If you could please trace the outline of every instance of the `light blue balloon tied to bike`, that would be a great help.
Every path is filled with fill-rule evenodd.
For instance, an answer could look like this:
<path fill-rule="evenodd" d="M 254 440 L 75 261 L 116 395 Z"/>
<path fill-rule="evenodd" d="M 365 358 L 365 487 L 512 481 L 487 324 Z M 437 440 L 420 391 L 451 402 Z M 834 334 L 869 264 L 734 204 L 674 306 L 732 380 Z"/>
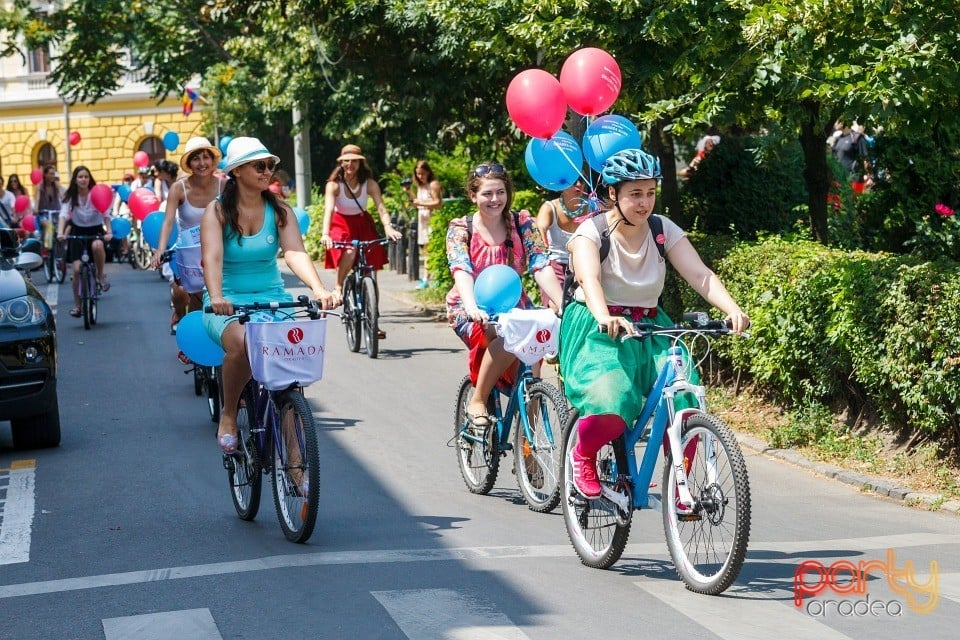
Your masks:
<path fill-rule="evenodd" d="M 515 307 L 519 301 L 523 292 L 521 278 L 514 269 L 506 265 L 497 264 L 487 267 L 476 277 L 474 285 L 474 293 L 477 306 L 489 315 L 506 312 Z"/>
<path fill-rule="evenodd" d="M 182 318 L 177 326 L 176 339 L 179 349 L 194 363 L 205 366 L 221 366 L 225 351 L 211 339 L 202 324 L 203 310 L 198 310 L 189 313 Z"/>

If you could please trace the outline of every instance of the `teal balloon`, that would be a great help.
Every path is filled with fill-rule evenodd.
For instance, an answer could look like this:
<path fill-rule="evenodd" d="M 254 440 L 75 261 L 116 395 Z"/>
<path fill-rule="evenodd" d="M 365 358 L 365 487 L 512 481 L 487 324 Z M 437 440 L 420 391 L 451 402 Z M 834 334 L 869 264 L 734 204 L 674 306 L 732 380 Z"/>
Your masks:
<path fill-rule="evenodd" d="M 297 207 L 292 209 L 296 216 L 301 235 L 306 235 L 308 231 L 311 222 L 309 214 L 305 209 Z"/>
<path fill-rule="evenodd" d="M 164 218 L 164 213 L 160 211 L 156 211 L 147 215 L 141 223 L 141 230 L 144 239 L 151 248 L 156 250 L 159 242 L 160 233 Z M 172 233 L 170 237 L 174 237 Z"/>
<path fill-rule="evenodd" d="M 165 150 L 172 152 L 176 150 L 179 145 L 180 141 L 179 135 L 173 131 L 169 131 L 164 134 L 162 140 Z"/>
<path fill-rule="evenodd" d="M 224 156 L 227 152 L 227 149 L 230 143 L 234 139 L 230 136 L 222 136 L 219 141 L 219 146 L 220 150 Z"/>
<path fill-rule="evenodd" d="M 553 191 L 561 191 L 573 185 L 579 176 L 580 169 L 583 163 L 583 154 L 577 141 L 568 133 L 561 131 L 549 139 L 534 138 L 529 141 L 525 151 L 525 161 L 528 172 L 535 182 L 546 189 Z"/>
<path fill-rule="evenodd" d="M 475 279 L 474 288 L 475 299 L 479 308 L 489 314 L 495 314 L 505 312 L 517 306 L 522 294 L 522 285 L 521 278 L 514 269 L 506 265 L 499 264 L 486 267 Z"/>
<path fill-rule="evenodd" d="M 625 117 L 617 115 L 607 115 L 598 118 L 591 123 L 584 134 L 582 147 L 584 156 L 591 168 L 600 173 L 606 160 L 613 155 L 626 149 L 637 149 L 642 148 L 642 138 L 636 126 Z"/>
<path fill-rule="evenodd" d="M 224 350 L 210 338 L 203 326 L 203 310 L 198 310 L 189 313 L 182 318 L 177 327 L 176 337 L 177 345 L 190 360 L 197 364 L 205 366 L 218 366 L 222 364 L 224 355 Z"/>
<path fill-rule="evenodd" d="M 119 196 L 122 202 L 127 203 L 131 194 L 131 190 L 129 186 L 125 184 L 121 184 L 114 188 L 116 192 Z"/>
<path fill-rule="evenodd" d="M 132 227 L 131 223 L 128 219 L 120 217 L 111 219 L 111 230 L 114 237 L 118 239 L 126 238 L 129 234 Z"/>

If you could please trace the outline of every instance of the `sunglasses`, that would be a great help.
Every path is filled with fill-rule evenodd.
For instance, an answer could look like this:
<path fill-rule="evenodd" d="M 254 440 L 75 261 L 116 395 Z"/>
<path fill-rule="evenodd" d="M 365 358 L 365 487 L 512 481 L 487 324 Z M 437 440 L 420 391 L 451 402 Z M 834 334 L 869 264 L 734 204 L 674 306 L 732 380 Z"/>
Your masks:
<path fill-rule="evenodd" d="M 254 168 L 257 173 L 273 172 L 276 167 L 279 163 L 271 159 L 272 160 L 259 160 L 251 163 L 252 167 Z"/>
<path fill-rule="evenodd" d="M 500 163 L 494 163 L 486 164 L 487 163 L 476 166 L 473 173 L 475 177 L 481 178 L 489 174 L 500 175 L 505 175 L 506 173 L 505 169 Z"/>

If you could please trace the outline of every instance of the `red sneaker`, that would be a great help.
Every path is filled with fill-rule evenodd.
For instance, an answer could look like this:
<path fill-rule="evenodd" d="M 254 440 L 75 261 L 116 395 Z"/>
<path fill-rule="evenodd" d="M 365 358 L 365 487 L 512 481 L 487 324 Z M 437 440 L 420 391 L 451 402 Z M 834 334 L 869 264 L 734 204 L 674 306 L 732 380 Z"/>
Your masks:
<path fill-rule="evenodd" d="M 596 471 L 596 456 L 586 457 L 580 455 L 578 447 L 575 447 L 571 454 L 571 460 L 573 468 L 573 483 L 579 493 L 583 495 L 585 498 L 592 499 L 598 498 L 602 493 L 601 486 Z"/>

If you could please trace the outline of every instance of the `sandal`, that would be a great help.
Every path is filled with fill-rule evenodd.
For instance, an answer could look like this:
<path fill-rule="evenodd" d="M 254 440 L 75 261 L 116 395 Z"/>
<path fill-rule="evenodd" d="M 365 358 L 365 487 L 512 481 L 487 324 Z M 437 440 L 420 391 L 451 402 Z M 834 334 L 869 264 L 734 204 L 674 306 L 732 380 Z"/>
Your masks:
<path fill-rule="evenodd" d="M 236 435 L 228 433 L 226 433 L 220 436 L 218 441 L 223 454 L 230 455 L 237 453 L 238 439 Z"/>
<path fill-rule="evenodd" d="M 493 423 L 493 417 L 488 414 L 479 414 L 475 415 L 466 410 L 465 415 L 472 426 L 482 428 L 491 426 Z"/>
<path fill-rule="evenodd" d="M 379 329 L 378 328 L 377 334 L 377 338 L 378 340 L 382 340 L 386 339 L 386 334 L 383 330 Z"/>
<path fill-rule="evenodd" d="M 179 350 L 177 356 L 178 360 L 185 365 L 190 365 L 194 363 L 189 359 L 182 350 Z"/>
<path fill-rule="evenodd" d="M 73 307 L 75 308 L 70 309 L 69 314 L 71 316 L 77 318 L 81 317 L 81 310 L 77 307 Z"/>
<path fill-rule="evenodd" d="M 101 292 L 105 293 L 105 292 L 109 291 L 110 287 L 110 283 L 107 279 L 103 278 L 101 281 L 100 286 Z"/>

